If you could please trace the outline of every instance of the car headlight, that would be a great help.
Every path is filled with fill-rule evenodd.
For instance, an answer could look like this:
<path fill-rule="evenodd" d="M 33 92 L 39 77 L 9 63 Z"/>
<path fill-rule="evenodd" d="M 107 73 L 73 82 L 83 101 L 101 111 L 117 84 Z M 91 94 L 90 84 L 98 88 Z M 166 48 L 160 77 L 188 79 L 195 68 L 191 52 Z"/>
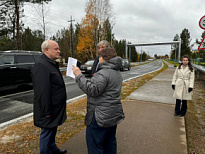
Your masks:
<path fill-rule="evenodd" d="M 91 67 L 87 67 L 87 70 L 91 70 L 93 68 Z"/>

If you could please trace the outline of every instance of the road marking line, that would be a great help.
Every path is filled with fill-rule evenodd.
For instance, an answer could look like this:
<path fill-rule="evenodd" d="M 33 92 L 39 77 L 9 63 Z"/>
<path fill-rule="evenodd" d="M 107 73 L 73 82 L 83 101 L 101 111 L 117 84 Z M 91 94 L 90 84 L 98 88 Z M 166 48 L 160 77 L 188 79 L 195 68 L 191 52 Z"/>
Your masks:
<path fill-rule="evenodd" d="M 27 114 L 23 116 L 19 117 L 15 119 L 13 119 L 11 120 L 0 124 L 0 130 L 1 130 L 14 124 L 17 124 L 26 120 L 29 118 L 31 118 L 33 116 L 33 112 L 28 114 Z"/>

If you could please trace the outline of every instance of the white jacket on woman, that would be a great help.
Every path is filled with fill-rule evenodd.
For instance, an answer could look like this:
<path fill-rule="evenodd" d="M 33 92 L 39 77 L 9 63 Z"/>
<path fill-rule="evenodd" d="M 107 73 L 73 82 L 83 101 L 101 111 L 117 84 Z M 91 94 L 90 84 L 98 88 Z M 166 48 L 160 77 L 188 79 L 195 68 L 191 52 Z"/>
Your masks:
<path fill-rule="evenodd" d="M 189 87 L 190 88 L 193 88 L 194 86 L 194 79 L 195 75 L 194 74 L 194 69 L 191 73 L 191 71 L 188 66 L 183 69 L 183 64 L 180 69 L 177 67 L 173 76 L 172 83 L 172 85 L 175 85 L 175 89 L 173 97 L 177 98 L 175 99 L 186 100 L 192 100 L 192 94 L 193 94 L 192 92 L 188 92 Z"/>

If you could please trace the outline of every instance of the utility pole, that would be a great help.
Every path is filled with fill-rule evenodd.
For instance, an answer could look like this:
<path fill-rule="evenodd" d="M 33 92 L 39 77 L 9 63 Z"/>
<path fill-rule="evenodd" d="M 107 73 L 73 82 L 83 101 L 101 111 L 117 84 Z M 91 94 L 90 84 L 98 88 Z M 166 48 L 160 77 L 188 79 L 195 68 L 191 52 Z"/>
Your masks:
<path fill-rule="evenodd" d="M 17 18 L 16 25 L 17 29 L 16 30 L 16 38 L 17 48 L 19 51 L 20 47 L 20 34 L 19 33 L 20 29 L 19 26 L 20 28 L 19 23 L 19 0 L 15 0 L 14 2 L 15 6 L 15 13 Z"/>
<path fill-rule="evenodd" d="M 70 40 L 70 44 L 71 56 L 74 57 L 73 44 L 73 39 L 72 32 L 73 28 L 72 27 L 72 21 L 76 21 L 74 20 L 72 20 L 72 16 L 71 15 L 71 20 L 67 22 L 71 22 L 70 27 L 71 35 Z"/>

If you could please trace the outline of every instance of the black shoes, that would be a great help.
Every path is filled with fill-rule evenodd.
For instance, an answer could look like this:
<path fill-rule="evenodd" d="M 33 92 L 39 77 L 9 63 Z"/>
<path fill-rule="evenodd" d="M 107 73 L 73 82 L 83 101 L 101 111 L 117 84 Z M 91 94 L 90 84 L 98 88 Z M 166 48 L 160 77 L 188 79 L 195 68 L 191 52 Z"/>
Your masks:
<path fill-rule="evenodd" d="M 66 154 L 67 152 L 67 150 L 63 150 L 65 149 L 61 150 L 59 148 L 59 150 L 52 153 L 53 154 Z"/>
<path fill-rule="evenodd" d="M 174 116 L 184 117 L 184 115 L 178 113 L 174 113 Z"/>

